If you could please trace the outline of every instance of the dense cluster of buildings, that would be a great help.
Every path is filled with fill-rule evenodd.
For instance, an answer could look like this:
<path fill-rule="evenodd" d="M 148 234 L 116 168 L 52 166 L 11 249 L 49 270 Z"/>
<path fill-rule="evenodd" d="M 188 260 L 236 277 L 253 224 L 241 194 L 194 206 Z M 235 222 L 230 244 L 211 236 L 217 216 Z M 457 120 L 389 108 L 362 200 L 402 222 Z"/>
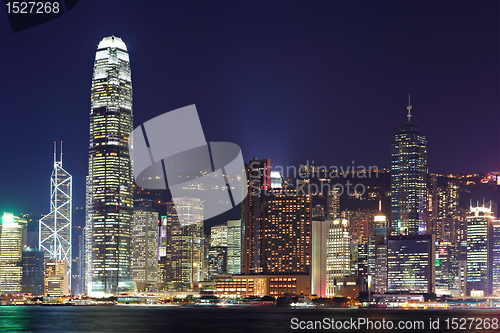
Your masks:
<path fill-rule="evenodd" d="M 163 203 L 166 214 L 160 214 L 153 206 L 158 204 L 155 198 L 135 197 L 130 143 L 133 126 L 131 69 L 127 47 L 119 37 L 105 37 L 97 47 L 91 91 L 89 166 L 86 182 L 86 223 L 79 245 L 79 256 L 72 255 L 72 176 L 62 168 L 62 155 L 58 162 L 54 154 L 54 169 L 51 179 L 51 212 L 36 221 L 38 238 L 30 237 L 27 218 L 3 213 L 0 240 L 0 294 L 68 295 L 73 290 L 95 297 L 142 291 L 157 292 L 168 290 L 197 291 L 207 288 L 222 296 L 276 296 L 297 295 L 325 297 L 368 297 L 379 294 L 431 294 L 467 297 L 500 296 L 500 224 L 496 204 L 490 201 L 464 208 L 460 203 L 460 194 L 469 181 L 461 178 L 429 174 L 427 166 L 427 140 L 420 130 L 411 120 L 411 105 L 408 106 L 408 119 L 392 138 L 390 189 L 377 191 L 376 187 L 364 194 L 354 190 L 358 184 L 334 184 L 334 170 L 319 170 L 313 166 L 301 166 L 296 174 L 283 174 L 272 170 L 271 159 L 252 159 L 245 167 L 248 193 L 241 206 L 241 218 L 211 228 L 210 235 L 206 237 L 204 223 L 204 201 L 196 198 L 175 198 Z M 378 209 L 342 209 L 341 198 L 371 201 Z M 373 170 L 354 170 L 344 172 L 343 178 L 361 179 L 359 173 Z M 486 181 L 498 186 L 500 178 L 492 173 Z M 72 261 L 78 256 L 78 272 L 72 273 Z M 390 214 L 383 212 L 382 201 L 390 204 Z M 79 289 L 71 285 L 75 275 L 78 279 Z"/>

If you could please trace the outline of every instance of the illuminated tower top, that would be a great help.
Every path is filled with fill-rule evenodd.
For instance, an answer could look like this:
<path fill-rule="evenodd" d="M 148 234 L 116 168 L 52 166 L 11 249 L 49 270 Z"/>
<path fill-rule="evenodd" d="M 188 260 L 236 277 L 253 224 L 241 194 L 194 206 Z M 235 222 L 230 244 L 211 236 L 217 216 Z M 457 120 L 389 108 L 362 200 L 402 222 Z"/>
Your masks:
<path fill-rule="evenodd" d="M 412 105 L 408 105 L 408 122 L 404 123 L 393 137 L 391 153 L 391 221 L 390 226 L 392 235 L 426 234 L 426 222 L 427 202 L 426 198 L 427 186 L 427 157 L 426 138 L 415 124 L 410 121 Z"/>

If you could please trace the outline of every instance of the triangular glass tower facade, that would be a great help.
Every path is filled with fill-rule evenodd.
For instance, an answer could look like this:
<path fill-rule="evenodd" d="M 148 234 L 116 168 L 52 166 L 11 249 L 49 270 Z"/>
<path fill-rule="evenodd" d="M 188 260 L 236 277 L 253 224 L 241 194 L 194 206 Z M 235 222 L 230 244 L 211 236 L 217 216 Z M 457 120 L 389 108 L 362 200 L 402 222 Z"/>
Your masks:
<path fill-rule="evenodd" d="M 51 177 L 51 188 L 50 213 L 46 215 L 40 220 L 39 227 L 39 246 L 40 250 L 44 251 L 46 259 L 64 260 L 67 264 L 67 272 L 69 284 L 71 284 L 71 265 L 72 253 L 71 249 L 72 215 L 72 176 L 62 168 L 62 150 L 60 160 L 56 162 L 56 154 L 54 150 L 54 168 Z"/>

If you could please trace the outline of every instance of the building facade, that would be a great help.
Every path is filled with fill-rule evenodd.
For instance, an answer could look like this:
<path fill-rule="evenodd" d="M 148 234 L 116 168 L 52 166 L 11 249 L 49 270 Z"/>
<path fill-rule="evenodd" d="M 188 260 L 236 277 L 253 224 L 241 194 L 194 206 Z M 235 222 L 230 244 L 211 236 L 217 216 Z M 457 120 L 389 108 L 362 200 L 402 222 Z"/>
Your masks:
<path fill-rule="evenodd" d="M 200 199 L 190 198 L 172 198 L 173 202 L 175 203 L 175 207 L 180 224 L 180 237 L 179 250 L 181 269 L 181 282 L 188 283 L 192 286 L 198 282 L 203 280 L 205 250 L 204 235 L 203 212 L 203 203 Z"/>
<path fill-rule="evenodd" d="M 292 188 L 275 189 L 272 194 L 268 195 L 265 199 L 267 209 L 264 224 L 264 247 L 262 250 L 264 261 L 263 270 L 264 274 L 310 274 L 311 255 L 312 217 L 311 196 L 303 192 Z"/>
<path fill-rule="evenodd" d="M 335 296 L 335 287 L 336 279 L 350 276 L 351 272 L 351 245 L 352 237 L 351 237 L 349 221 L 346 219 L 335 219 L 329 226 L 328 232 L 327 245 L 326 268 L 326 293 L 327 297 L 331 297 Z"/>
<path fill-rule="evenodd" d="M 227 221 L 227 228 L 228 232 L 227 239 L 227 273 L 230 275 L 234 275 L 241 274 L 242 254 L 241 248 L 242 246 L 242 236 L 241 219 L 237 220 L 231 220 Z"/>
<path fill-rule="evenodd" d="M 20 294 L 22 291 L 22 282 L 23 270 L 22 261 L 23 239 L 24 228 L 26 227 L 27 223 L 25 219 L 17 217 L 10 213 L 4 213 L 2 217 L 0 244 L 0 294 Z"/>
<path fill-rule="evenodd" d="M 467 295 L 478 297 L 489 296 L 492 292 L 492 274 L 491 248 L 493 223 L 494 217 L 491 209 L 484 207 L 471 207 L 467 221 Z"/>
<path fill-rule="evenodd" d="M 36 296 L 40 295 L 44 295 L 45 266 L 45 256 L 44 252 L 38 249 L 28 248 L 23 250 L 22 259 L 22 266 L 23 270 L 22 277 L 22 293 Z"/>
<path fill-rule="evenodd" d="M 327 281 L 327 270 L 326 266 L 327 258 L 327 250 L 328 232 L 331 221 L 312 220 L 312 238 L 311 245 L 312 250 L 311 259 L 311 294 L 322 298 L 326 297 Z"/>
<path fill-rule="evenodd" d="M 158 276 L 158 245 L 159 241 L 158 232 L 158 212 L 151 208 L 143 207 L 136 207 L 134 211 L 132 229 L 132 262 L 133 280 L 136 284 L 138 291 L 149 290 L 154 289 L 159 281 Z"/>
<path fill-rule="evenodd" d="M 58 296 L 69 295 L 70 291 L 69 286 L 69 278 L 66 271 L 67 267 L 67 262 L 63 260 L 49 259 L 45 261 L 45 296 Z"/>
<path fill-rule="evenodd" d="M 242 272 L 245 274 L 262 274 L 266 263 L 264 251 L 264 234 L 266 215 L 267 211 L 264 206 L 267 191 L 271 190 L 271 159 L 265 159 L 259 160 L 255 159 L 249 162 L 246 166 L 246 177 L 248 184 L 248 193 L 242 204 L 241 215 L 243 232 L 244 236 L 242 250 L 243 267 Z"/>
<path fill-rule="evenodd" d="M 412 235 L 390 236 L 388 239 L 387 251 L 388 279 L 388 293 L 418 293 L 423 294 L 435 292 L 435 255 L 434 251 L 435 235 L 425 234 L 427 235 Z"/>
<path fill-rule="evenodd" d="M 238 296 L 248 295 L 261 297 L 268 296 L 278 297 L 288 295 L 311 296 L 310 286 L 311 286 L 311 275 L 301 275 L 285 274 L 280 276 L 272 275 L 248 275 L 232 276 L 216 279 L 216 290 L 218 295 L 223 296 L 233 295 Z"/>
<path fill-rule="evenodd" d="M 87 293 L 92 296 L 103 296 L 133 289 L 131 257 L 131 227 L 133 211 L 133 176 L 132 163 L 129 151 L 129 142 L 133 127 L 131 74 L 129 56 L 125 43 L 118 37 L 112 36 L 103 38 L 97 48 L 94 65 L 91 92 L 89 161 L 87 181 L 86 248 L 86 281 Z"/>
<path fill-rule="evenodd" d="M 167 202 L 167 216 L 162 216 L 162 220 L 160 229 L 159 254 L 160 283 L 166 284 L 173 283 L 181 283 L 181 268 L 180 245 L 181 228 L 173 202 Z"/>
<path fill-rule="evenodd" d="M 227 225 L 219 225 L 211 227 L 210 244 L 211 247 L 227 247 L 228 229 Z"/>
<path fill-rule="evenodd" d="M 492 224 L 491 240 L 490 245 L 491 260 L 492 288 L 492 295 L 499 297 L 500 295 L 500 220 L 494 220 Z"/>
<path fill-rule="evenodd" d="M 450 242 L 442 241 L 436 244 L 435 263 L 435 272 L 436 294 L 439 295 L 444 295 L 459 296 L 459 255 L 457 245 Z"/>

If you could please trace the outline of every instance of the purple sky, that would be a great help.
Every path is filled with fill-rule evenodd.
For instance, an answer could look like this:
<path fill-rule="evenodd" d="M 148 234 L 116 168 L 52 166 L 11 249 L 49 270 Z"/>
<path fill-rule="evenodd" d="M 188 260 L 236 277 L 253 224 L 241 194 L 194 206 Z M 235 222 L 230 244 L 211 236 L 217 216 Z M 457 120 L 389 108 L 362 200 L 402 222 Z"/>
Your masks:
<path fill-rule="evenodd" d="M 196 103 L 207 141 L 232 141 L 242 148 L 244 158 L 270 158 L 274 165 L 294 165 L 314 160 L 315 164 L 343 166 L 357 165 L 389 167 L 391 137 L 406 119 L 408 92 L 412 94 L 413 120 L 428 138 L 428 171 L 438 173 L 468 173 L 500 170 L 500 101 L 499 2 L 406 2 L 216 2 L 90 1 L 80 3 L 70 12 L 50 22 L 22 32 L 12 33 L 5 10 L 1 12 L 0 69 L 0 209 L 16 212 L 48 212 L 53 141 L 64 141 L 64 168 L 74 176 L 74 206 L 84 206 L 89 132 L 90 89 L 94 56 L 98 42 L 105 36 L 114 35 L 121 37 L 129 48 L 134 94 L 134 127 L 169 110 Z"/>

